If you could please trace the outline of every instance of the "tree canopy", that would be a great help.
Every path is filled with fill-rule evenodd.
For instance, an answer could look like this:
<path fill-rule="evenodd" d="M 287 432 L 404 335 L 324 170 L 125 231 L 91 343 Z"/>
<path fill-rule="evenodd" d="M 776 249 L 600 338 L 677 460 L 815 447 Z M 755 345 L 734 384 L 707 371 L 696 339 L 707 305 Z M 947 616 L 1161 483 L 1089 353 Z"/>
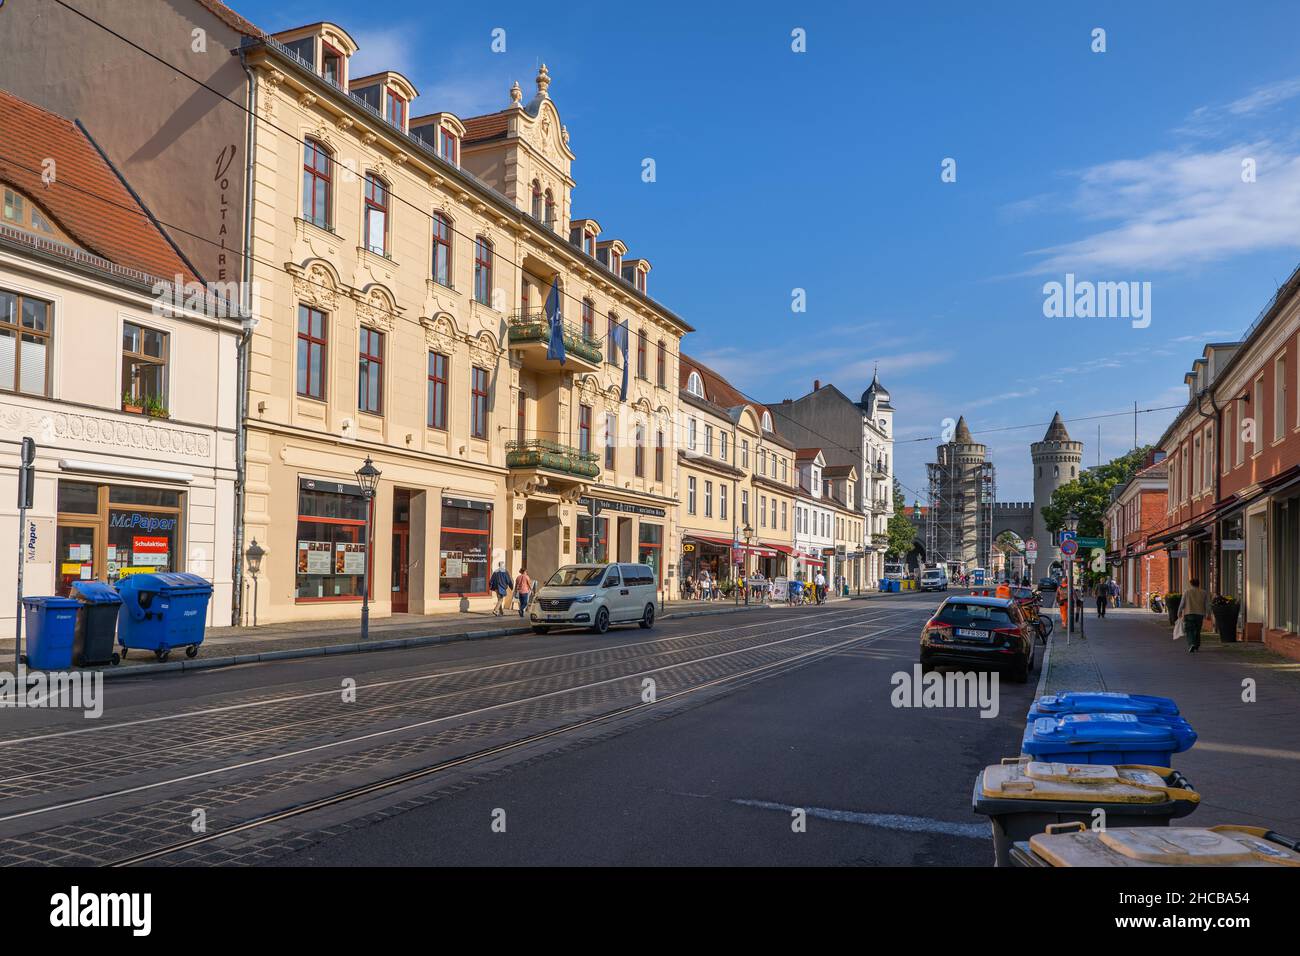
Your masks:
<path fill-rule="evenodd" d="M 1043 507 L 1042 514 L 1048 531 L 1057 532 L 1064 528 L 1064 519 L 1071 510 L 1079 517 L 1078 535 L 1089 537 L 1104 537 L 1104 513 L 1110 502 L 1112 489 L 1128 481 L 1145 464 L 1152 446 L 1142 446 L 1098 467 L 1084 471 L 1079 477 L 1062 486 L 1055 491 L 1049 504 Z"/>
<path fill-rule="evenodd" d="M 895 478 L 893 484 L 893 513 L 888 522 L 886 530 L 888 541 L 885 556 L 893 558 L 904 558 L 909 553 L 918 537 L 918 529 L 904 513 L 906 505 L 900 482 Z"/>

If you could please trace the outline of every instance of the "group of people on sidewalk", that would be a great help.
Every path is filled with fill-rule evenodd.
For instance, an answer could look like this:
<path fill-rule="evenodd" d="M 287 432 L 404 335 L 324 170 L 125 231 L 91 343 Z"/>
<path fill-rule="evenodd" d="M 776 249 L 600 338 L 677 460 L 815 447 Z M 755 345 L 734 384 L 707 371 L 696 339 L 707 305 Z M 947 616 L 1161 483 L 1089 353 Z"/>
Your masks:
<path fill-rule="evenodd" d="M 497 599 L 492 614 L 496 616 L 503 616 L 506 610 L 510 608 L 511 602 L 508 598 L 513 590 L 513 603 L 517 606 L 519 618 L 523 618 L 534 584 L 525 567 L 521 565 L 518 575 L 512 580 L 502 561 L 493 573 L 489 581 L 489 589 Z"/>

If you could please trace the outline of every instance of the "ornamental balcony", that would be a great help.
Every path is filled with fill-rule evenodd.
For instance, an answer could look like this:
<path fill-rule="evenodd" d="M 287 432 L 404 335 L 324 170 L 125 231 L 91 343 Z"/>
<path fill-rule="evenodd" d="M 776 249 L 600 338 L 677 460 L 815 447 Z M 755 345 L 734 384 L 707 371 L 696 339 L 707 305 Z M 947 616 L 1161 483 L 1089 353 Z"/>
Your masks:
<path fill-rule="evenodd" d="M 526 494 L 545 491 L 576 499 L 589 483 L 599 477 L 601 471 L 596 453 L 580 451 L 576 448 L 546 439 L 524 439 L 506 441 L 506 462 L 516 490 Z"/>
<path fill-rule="evenodd" d="M 509 348 L 519 353 L 525 368 L 549 372 L 561 371 L 559 361 L 547 358 L 551 332 L 550 323 L 543 308 L 516 311 L 509 317 Z M 566 354 L 566 362 L 564 368 L 595 372 L 600 370 L 604 361 L 603 338 L 586 334 L 579 326 L 563 321 L 563 337 Z"/>

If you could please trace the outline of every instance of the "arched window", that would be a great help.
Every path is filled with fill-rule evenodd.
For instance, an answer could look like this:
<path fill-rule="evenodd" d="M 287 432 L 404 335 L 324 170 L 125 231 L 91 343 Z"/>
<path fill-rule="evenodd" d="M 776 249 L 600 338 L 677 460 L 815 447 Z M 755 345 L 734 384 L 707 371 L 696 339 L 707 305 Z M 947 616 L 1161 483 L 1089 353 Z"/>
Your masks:
<path fill-rule="evenodd" d="M 533 217 L 540 220 L 543 215 L 543 195 L 540 183 L 536 178 L 532 183 L 532 194 L 531 213 Z"/>
<path fill-rule="evenodd" d="M 1059 465 L 1054 465 L 1054 479 L 1060 479 L 1060 470 Z"/>
<path fill-rule="evenodd" d="M 321 228 L 329 229 L 331 225 L 331 154 L 320 144 L 313 140 L 307 139 L 304 148 L 302 215 L 303 219 Z"/>
<path fill-rule="evenodd" d="M 388 188 L 386 183 L 373 173 L 367 173 L 365 180 L 365 248 L 378 255 L 385 256 L 388 250 L 387 240 L 388 230 Z"/>
<path fill-rule="evenodd" d="M 449 219 L 439 211 L 432 216 L 432 241 L 433 245 L 432 268 L 432 277 L 437 283 L 451 287 L 451 251 L 452 231 Z"/>
<path fill-rule="evenodd" d="M 690 394 L 703 398 L 705 397 L 704 387 L 700 375 L 693 370 L 688 377 L 687 390 Z"/>
<path fill-rule="evenodd" d="M 545 193 L 545 216 L 544 221 L 547 226 L 553 229 L 555 225 L 555 204 L 553 194 L 551 190 L 547 189 Z"/>
<path fill-rule="evenodd" d="M 492 293 L 493 249 L 491 241 L 482 236 L 477 236 L 475 242 L 474 297 L 477 302 L 490 306 Z"/>
<path fill-rule="evenodd" d="M 772 420 L 769 412 L 765 410 L 762 415 L 761 426 L 764 431 L 772 431 Z"/>

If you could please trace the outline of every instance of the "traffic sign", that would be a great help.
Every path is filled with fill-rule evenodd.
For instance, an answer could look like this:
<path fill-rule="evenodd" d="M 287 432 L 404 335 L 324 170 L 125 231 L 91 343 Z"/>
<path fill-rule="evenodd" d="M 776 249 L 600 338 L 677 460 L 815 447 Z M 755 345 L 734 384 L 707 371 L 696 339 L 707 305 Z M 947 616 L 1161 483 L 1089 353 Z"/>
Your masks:
<path fill-rule="evenodd" d="M 1062 542 L 1070 540 L 1075 540 L 1078 534 L 1074 531 L 1066 530 L 1059 531 L 1059 540 Z"/>
<path fill-rule="evenodd" d="M 1037 551 L 1038 548 L 1036 540 L 1032 538 L 1025 541 L 1025 551 Z"/>
<path fill-rule="evenodd" d="M 1062 554 L 1068 557 L 1072 557 L 1078 552 L 1078 543 L 1073 539 L 1065 539 L 1060 546 L 1060 550 Z"/>
<path fill-rule="evenodd" d="M 1079 537 L 1077 540 L 1080 547 L 1087 548 L 1105 548 L 1106 542 L 1105 537 Z"/>

